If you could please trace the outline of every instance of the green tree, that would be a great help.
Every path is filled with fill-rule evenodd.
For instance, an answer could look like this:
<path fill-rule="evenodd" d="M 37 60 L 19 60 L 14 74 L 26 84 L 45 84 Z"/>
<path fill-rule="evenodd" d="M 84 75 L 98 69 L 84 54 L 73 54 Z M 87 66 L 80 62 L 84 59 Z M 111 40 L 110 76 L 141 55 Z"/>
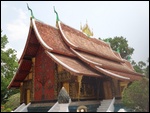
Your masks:
<path fill-rule="evenodd" d="M 147 67 L 145 69 L 145 74 L 148 79 L 149 77 L 149 65 L 147 65 Z M 149 57 L 147 60 L 148 64 L 149 62 Z"/>
<path fill-rule="evenodd" d="M 135 71 L 139 73 L 144 74 L 148 79 L 149 77 L 149 65 L 146 65 L 146 63 L 142 61 L 140 61 L 137 63 L 133 60 L 132 59 L 131 63 Z M 147 61 L 148 63 L 149 61 L 149 57 Z"/>
<path fill-rule="evenodd" d="M 125 59 L 129 59 L 127 58 L 132 55 L 134 51 L 134 49 L 130 47 L 129 48 L 128 41 L 126 40 L 127 39 L 121 36 L 122 37 L 117 37 L 117 36 L 113 38 L 108 38 L 104 39 L 104 41 L 109 42 L 111 47 L 114 51 L 118 51 L 118 49 L 119 49 L 121 57 Z"/>
<path fill-rule="evenodd" d="M 144 74 L 144 68 L 146 65 L 147 64 L 142 61 L 140 61 L 137 63 L 133 60 L 132 59 L 131 63 L 135 71 L 139 73 Z"/>
<path fill-rule="evenodd" d="M 149 78 L 148 80 L 145 76 L 142 80 L 132 82 L 132 84 L 131 84 L 126 88 L 125 89 L 123 92 L 122 99 L 123 104 L 127 107 L 134 111 L 141 112 L 147 112 L 149 108 Z"/>
<path fill-rule="evenodd" d="M 8 90 L 7 87 L 9 84 L 17 69 L 18 65 L 17 60 L 18 62 L 16 55 L 16 51 L 14 49 L 10 48 L 6 49 L 6 45 L 8 42 L 7 36 L 6 35 L 2 35 L 2 29 L 1 32 L 1 103 L 5 103 L 7 98 L 11 95 L 19 91 L 15 90 Z"/>

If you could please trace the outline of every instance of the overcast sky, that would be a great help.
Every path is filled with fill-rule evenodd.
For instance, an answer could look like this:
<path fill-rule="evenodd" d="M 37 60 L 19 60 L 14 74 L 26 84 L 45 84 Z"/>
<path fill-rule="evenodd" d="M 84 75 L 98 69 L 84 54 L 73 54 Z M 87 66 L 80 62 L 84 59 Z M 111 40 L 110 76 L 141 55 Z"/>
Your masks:
<path fill-rule="evenodd" d="M 16 50 L 18 59 L 19 59 L 23 51 L 27 38 L 29 29 L 30 21 L 30 12 L 27 8 L 26 2 L 32 10 L 35 17 L 36 18 L 50 25 L 55 26 L 56 18 L 53 8 L 54 5 L 59 15 L 60 20 L 66 24 L 76 29 L 80 30 L 80 24 L 85 25 L 87 20 L 87 22 L 90 28 L 93 32 L 95 38 L 99 38 L 103 39 L 111 37 L 112 38 L 116 36 L 123 36 L 128 42 L 129 46 L 135 49 L 131 59 L 137 61 L 142 61 L 146 62 L 149 56 L 149 1 L 119 1 L 121 2 L 115 1 L 85 1 L 87 2 L 79 1 L 41 1 L 1 1 L 1 29 L 3 30 L 2 35 L 6 34 L 8 38 L 9 43 L 7 45 L 8 49 L 10 47 Z"/>

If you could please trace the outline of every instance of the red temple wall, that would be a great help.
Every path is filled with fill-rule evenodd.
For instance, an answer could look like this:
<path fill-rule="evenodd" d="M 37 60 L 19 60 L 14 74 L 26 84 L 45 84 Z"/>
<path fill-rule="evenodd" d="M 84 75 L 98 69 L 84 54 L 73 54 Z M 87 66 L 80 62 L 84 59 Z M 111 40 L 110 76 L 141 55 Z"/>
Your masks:
<path fill-rule="evenodd" d="M 54 100 L 54 77 L 55 63 L 48 57 L 44 51 L 45 50 L 41 47 L 40 47 L 37 53 L 35 60 L 35 69 L 34 86 L 34 101 L 41 101 L 50 100 Z"/>

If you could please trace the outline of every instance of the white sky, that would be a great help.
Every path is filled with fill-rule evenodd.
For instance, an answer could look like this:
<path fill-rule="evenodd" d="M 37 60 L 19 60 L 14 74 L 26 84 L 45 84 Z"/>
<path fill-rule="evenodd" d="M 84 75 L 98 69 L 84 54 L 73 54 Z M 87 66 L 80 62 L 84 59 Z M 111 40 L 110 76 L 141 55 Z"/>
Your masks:
<path fill-rule="evenodd" d="M 131 56 L 133 60 L 137 61 L 142 61 L 146 62 L 149 56 L 149 1 L 111 1 L 85 1 L 87 2 L 79 1 L 24 1 L 1 1 L 1 29 L 3 30 L 2 35 L 6 34 L 9 42 L 7 46 L 12 48 L 16 50 L 18 59 L 19 59 L 23 51 L 26 41 L 28 35 L 30 20 L 30 12 L 27 8 L 26 2 L 28 3 L 34 14 L 35 18 L 36 18 L 50 25 L 55 26 L 56 18 L 53 8 L 54 5 L 59 15 L 60 20 L 66 24 L 76 29 L 80 30 L 80 24 L 85 25 L 87 21 L 90 28 L 93 32 L 95 38 L 99 38 L 99 37 L 103 39 L 111 37 L 112 38 L 116 36 L 123 36 L 128 42 L 129 46 L 135 49 L 133 55 Z"/>

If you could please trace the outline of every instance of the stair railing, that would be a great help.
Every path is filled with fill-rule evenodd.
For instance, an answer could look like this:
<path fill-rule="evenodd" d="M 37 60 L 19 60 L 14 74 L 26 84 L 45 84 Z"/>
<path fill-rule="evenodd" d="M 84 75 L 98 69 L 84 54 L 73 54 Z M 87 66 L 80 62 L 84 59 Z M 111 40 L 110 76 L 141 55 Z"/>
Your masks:
<path fill-rule="evenodd" d="M 111 102 L 106 112 L 114 112 L 114 107 L 115 97 L 114 97 Z"/>
<path fill-rule="evenodd" d="M 58 101 L 47 111 L 49 112 L 53 112 L 53 110 L 56 109 L 54 108 L 58 106 Z"/>

